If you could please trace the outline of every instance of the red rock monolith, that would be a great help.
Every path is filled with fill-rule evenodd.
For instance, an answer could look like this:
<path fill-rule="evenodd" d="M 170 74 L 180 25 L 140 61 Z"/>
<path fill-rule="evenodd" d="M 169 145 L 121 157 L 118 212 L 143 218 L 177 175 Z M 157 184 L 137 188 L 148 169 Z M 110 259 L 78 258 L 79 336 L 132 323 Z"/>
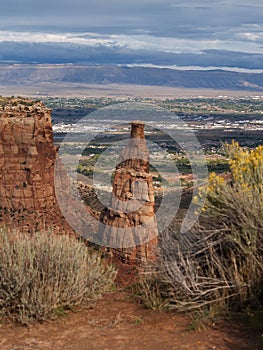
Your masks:
<path fill-rule="evenodd" d="M 144 123 L 140 121 L 133 121 L 131 124 L 131 131 L 129 143 L 125 149 L 121 152 L 119 163 L 116 167 L 116 171 L 114 177 L 112 194 L 110 206 L 103 211 L 101 215 L 101 223 L 99 229 L 102 245 L 109 246 L 112 254 L 124 263 L 139 265 L 146 265 L 155 259 L 157 243 L 157 226 L 154 211 L 154 191 L 152 177 L 149 173 L 149 151 L 147 147 L 144 132 Z"/>

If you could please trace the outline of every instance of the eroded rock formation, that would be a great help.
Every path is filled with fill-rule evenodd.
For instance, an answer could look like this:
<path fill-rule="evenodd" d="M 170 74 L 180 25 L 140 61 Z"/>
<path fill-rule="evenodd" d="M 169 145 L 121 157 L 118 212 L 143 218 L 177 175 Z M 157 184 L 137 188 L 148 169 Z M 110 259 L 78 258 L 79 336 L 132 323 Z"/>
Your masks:
<path fill-rule="evenodd" d="M 72 191 L 72 182 L 61 162 L 57 160 L 57 149 L 54 145 L 50 111 L 42 103 L 21 99 L 6 99 L 0 98 L 0 225 L 18 229 L 23 232 L 33 232 L 43 229 L 61 233 L 74 233 L 68 222 L 79 233 L 88 239 L 94 235 L 98 235 L 100 244 L 109 247 L 112 254 L 122 262 L 137 265 L 144 265 L 155 258 L 155 251 L 157 244 L 157 227 L 154 212 L 154 192 L 151 175 L 149 173 L 149 154 L 144 135 L 144 124 L 140 122 L 132 122 L 131 137 L 129 143 L 122 153 L 115 173 L 110 207 L 98 213 L 84 205 Z"/>
<path fill-rule="evenodd" d="M 144 135 L 144 123 L 137 121 L 132 122 L 130 141 L 126 148 L 122 151 L 119 164 L 117 165 L 113 183 L 113 188 L 111 202 L 109 208 L 105 208 L 101 215 L 101 224 L 99 228 L 99 232 L 103 245 L 110 247 L 112 254 L 125 263 L 140 265 L 144 265 L 155 258 L 155 252 L 157 245 L 157 228 L 154 210 L 154 190 L 152 181 L 152 177 L 149 173 L 149 151 L 147 147 Z"/>
<path fill-rule="evenodd" d="M 36 230 L 44 228 L 57 230 L 63 228 L 70 230 L 60 212 L 56 199 L 54 185 L 54 166 L 57 154 L 57 150 L 53 143 L 53 135 L 50 110 L 44 107 L 43 103 L 20 99 L 6 99 L 2 98 L 0 101 L 0 220 L 4 225 L 24 231 L 34 232 Z"/>

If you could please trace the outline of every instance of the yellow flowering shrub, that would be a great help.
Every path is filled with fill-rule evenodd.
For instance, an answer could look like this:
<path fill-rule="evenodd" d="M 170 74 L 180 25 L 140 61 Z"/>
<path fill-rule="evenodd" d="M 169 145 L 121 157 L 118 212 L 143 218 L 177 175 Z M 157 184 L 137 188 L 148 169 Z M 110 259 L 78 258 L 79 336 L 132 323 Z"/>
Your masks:
<path fill-rule="evenodd" d="M 263 145 L 251 150 L 240 147 L 236 141 L 226 146 L 227 158 L 229 163 L 230 173 L 219 176 L 214 173 L 210 174 L 207 185 L 201 188 L 198 196 L 194 198 L 197 205 L 199 198 L 206 201 L 200 224 L 187 232 L 178 232 L 176 228 L 171 227 L 166 231 L 161 232 L 159 250 L 159 265 L 157 273 L 157 281 L 151 281 L 142 287 L 144 293 L 141 300 L 155 308 L 157 304 L 152 302 L 157 300 L 159 305 L 179 310 L 202 310 L 214 312 L 225 312 L 233 310 L 258 310 L 263 304 Z"/>
<path fill-rule="evenodd" d="M 207 184 L 200 189 L 199 195 L 194 198 L 197 205 L 200 198 L 206 201 L 200 224 L 187 232 L 178 232 L 176 228 L 170 227 L 168 231 L 161 232 L 159 250 L 159 268 L 156 281 L 148 282 L 147 291 L 143 296 L 145 304 L 156 307 L 156 300 L 166 307 L 184 311 L 189 310 L 202 310 L 214 312 L 225 312 L 233 310 L 258 310 L 263 304 L 263 145 L 251 150 L 240 147 L 236 141 L 231 144 L 225 146 L 230 172 L 220 176 L 214 173 L 210 174 Z M 142 289 L 146 290 L 145 284 Z"/>
<path fill-rule="evenodd" d="M 252 150 L 240 147 L 238 143 L 234 141 L 230 144 L 225 145 L 225 149 L 227 154 L 231 175 L 227 180 L 221 176 L 214 173 L 210 174 L 206 188 L 200 190 L 199 196 L 206 196 L 206 203 L 203 211 L 208 213 L 209 215 L 214 214 L 229 216 L 230 212 L 234 215 L 250 212 L 254 209 L 263 209 L 263 146 L 259 146 Z"/>
<path fill-rule="evenodd" d="M 250 187 L 254 187 L 263 184 L 263 146 L 259 146 L 252 150 L 241 148 L 237 142 L 233 142 L 229 145 L 226 145 L 226 149 L 228 153 L 229 157 L 229 163 L 234 182 L 243 185 Z"/>
<path fill-rule="evenodd" d="M 233 251 L 231 259 L 235 256 L 236 271 L 241 284 L 245 286 L 244 290 L 249 291 L 245 298 L 249 295 L 259 295 L 254 291 L 263 286 L 263 146 L 259 146 L 253 149 L 242 148 L 237 142 L 233 142 L 225 146 L 231 174 L 227 179 L 213 173 L 209 176 L 207 187 L 200 190 L 200 196 L 205 195 L 206 199 L 205 206 L 203 212 L 209 225 L 215 228 L 219 228 L 223 230 L 227 244 L 232 247 Z"/>

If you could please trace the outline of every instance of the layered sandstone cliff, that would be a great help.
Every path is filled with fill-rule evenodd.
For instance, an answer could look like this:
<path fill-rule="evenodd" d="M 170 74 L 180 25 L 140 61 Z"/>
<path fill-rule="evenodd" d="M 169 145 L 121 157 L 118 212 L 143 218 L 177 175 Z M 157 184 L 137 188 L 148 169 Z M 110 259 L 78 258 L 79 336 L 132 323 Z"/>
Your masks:
<path fill-rule="evenodd" d="M 18 228 L 23 231 L 33 232 L 41 228 L 58 230 L 62 227 L 66 227 L 70 230 L 63 218 L 60 212 L 56 199 L 54 185 L 54 166 L 57 154 L 57 150 L 53 142 L 53 135 L 50 110 L 45 107 L 41 102 L 36 102 L 28 100 L 12 98 L 12 99 L 0 98 L 0 219 L 3 225 Z"/>

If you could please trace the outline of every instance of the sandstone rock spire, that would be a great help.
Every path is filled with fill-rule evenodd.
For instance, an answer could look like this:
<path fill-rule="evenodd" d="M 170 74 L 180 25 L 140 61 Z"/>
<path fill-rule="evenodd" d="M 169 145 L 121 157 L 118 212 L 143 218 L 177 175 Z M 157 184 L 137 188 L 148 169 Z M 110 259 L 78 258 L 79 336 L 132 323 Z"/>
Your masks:
<path fill-rule="evenodd" d="M 116 167 L 116 171 L 114 177 L 112 194 L 110 206 L 103 211 L 101 215 L 101 223 L 99 227 L 99 234 L 101 237 L 102 245 L 109 246 L 113 255 L 123 262 L 138 265 L 142 265 L 146 264 L 155 258 L 155 250 L 157 246 L 157 226 L 154 211 L 154 191 L 152 177 L 149 173 L 149 152 L 144 135 L 144 123 L 140 121 L 133 121 L 131 124 L 131 131 L 129 143 L 121 153 L 119 163 Z"/>

